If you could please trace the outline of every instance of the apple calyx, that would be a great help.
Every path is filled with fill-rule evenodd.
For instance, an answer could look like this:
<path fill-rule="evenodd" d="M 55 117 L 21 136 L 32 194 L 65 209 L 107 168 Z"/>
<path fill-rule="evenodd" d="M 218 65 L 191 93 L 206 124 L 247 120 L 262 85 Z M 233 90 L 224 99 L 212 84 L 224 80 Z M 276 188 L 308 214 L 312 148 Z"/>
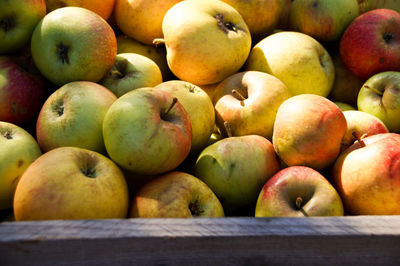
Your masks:
<path fill-rule="evenodd" d="M 170 111 L 174 106 L 177 102 L 179 100 L 175 97 L 174 97 L 171 104 L 168 108 L 161 116 L 162 119 L 164 120 L 166 116 L 167 116 Z"/>
<path fill-rule="evenodd" d="M 63 65 L 65 63 L 70 64 L 69 58 L 68 56 L 69 46 L 65 45 L 61 42 L 56 46 L 57 50 L 57 54 Z"/>
<path fill-rule="evenodd" d="M 388 44 L 392 43 L 395 39 L 395 35 L 393 33 L 385 32 L 382 36 L 386 44 Z"/>
<path fill-rule="evenodd" d="M 365 85 L 364 84 L 365 89 L 366 87 L 367 89 L 372 91 L 377 94 L 381 96 L 383 95 L 383 92 L 380 91 L 374 88 L 369 87 L 371 86 Z"/>
<path fill-rule="evenodd" d="M 196 217 L 201 215 L 204 211 L 200 208 L 200 204 L 198 200 L 198 198 L 197 197 L 194 201 L 189 203 L 189 209 L 192 215 L 192 216 Z"/>
<path fill-rule="evenodd" d="M 16 25 L 14 16 L 9 16 L 2 18 L 0 21 L 0 28 L 3 29 L 4 32 L 6 32 L 14 28 Z"/>
<path fill-rule="evenodd" d="M 365 147 L 366 145 L 364 141 L 363 142 L 363 137 L 364 139 L 367 135 L 366 133 L 361 136 L 358 136 L 360 135 L 356 132 L 354 131 L 353 130 L 352 135 L 355 137 L 362 147 Z"/>
<path fill-rule="evenodd" d="M 62 116 L 64 113 L 64 106 L 62 102 L 57 103 L 54 107 L 53 110 L 58 116 Z"/>
<path fill-rule="evenodd" d="M 89 167 L 85 167 L 80 169 L 82 174 L 87 177 L 90 178 L 95 178 L 96 176 L 96 172 L 94 168 Z"/>
<path fill-rule="evenodd" d="M 225 121 L 224 124 L 225 129 L 227 133 L 228 137 L 232 137 L 233 136 L 232 131 L 232 129 L 230 123 L 227 121 Z"/>
<path fill-rule="evenodd" d="M 246 100 L 246 99 L 240 92 L 235 89 L 233 89 L 232 92 L 233 95 L 237 97 L 236 98 L 240 100 L 241 107 L 242 106 L 244 106 L 244 100 Z"/>
<path fill-rule="evenodd" d="M 12 138 L 12 134 L 11 130 L 7 129 L 5 131 L 4 129 L 1 133 L 2 136 L 7 139 L 12 139 L 13 137 Z"/>
<path fill-rule="evenodd" d="M 231 31 L 237 32 L 239 29 L 234 23 L 230 22 L 225 22 L 224 19 L 223 15 L 219 13 L 220 14 L 215 15 L 214 17 L 217 21 L 218 26 L 223 32 L 227 34 L 230 30 Z"/>

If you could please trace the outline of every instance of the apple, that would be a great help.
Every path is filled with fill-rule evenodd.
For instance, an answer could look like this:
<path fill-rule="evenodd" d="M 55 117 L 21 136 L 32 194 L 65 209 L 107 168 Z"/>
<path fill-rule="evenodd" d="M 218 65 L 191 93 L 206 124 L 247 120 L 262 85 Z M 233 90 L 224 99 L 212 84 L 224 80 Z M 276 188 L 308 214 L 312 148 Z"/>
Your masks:
<path fill-rule="evenodd" d="M 313 0 L 293 0 L 290 11 L 290 24 L 292 29 L 307 34 L 320 41 L 334 41 L 340 39 L 341 36 L 350 23 L 359 15 L 359 8 L 357 0 L 337 0 L 333 1 L 329 0 L 321 0 L 317 1 Z"/>
<path fill-rule="evenodd" d="M 400 160 L 400 135 L 396 133 L 383 133 L 365 137 L 356 142 L 342 153 L 335 162 L 332 175 L 334 185 L 338 191 L 343 201 L 345 209 L 350 215 L 400 215 Z"/>
<path fill-rule="evenodd" d="M 96 152 L 76 147 L 60 147 L 44 154 L 37 159 L 26 169 L 17 186 L 13 203 L 15 219 L 16 221 L 35 220 L 72 219 L 94 219 L 117 218 L 126 218 L 129 210 L 129 198 L 127 185 L 123 173 L 110 159 Z"/>
<path fill-rule="evenodd" d="M 267 73 L 256 71 L 246 71 L 234 74 L 224 80 L 217 86 L 214 96 L 214 101 L 216 113 L 216 119 L 218 128 L 226 135 L 224 123 L 229 122 L 232 131 L 232 135 L 236 136 L 256 134 L 271 140 L 276 113 L 281 103 L 292 96 L 285 84 L 277 78 Z"/>
<path fill-rule="evenodd" d="M 345 111 L 351 110 L 355 110 L 357 109 L 353 106 L 342 102 L 334 102 L 340 109 L 342 112 Z"/>
<path fill-rule="evenodd" d="M 220 202 L 212 190 L 203 182 L 192 175 L 183 172 L 173 171 L 158 177 L 142 186 L 135 196 L 132 205 L 129 216 L 132 218 L 179 218 L 224 217 L 224 211 Z"/>
<path fill-rule="evenodd" d="M 195 163 L 194 174 L 196 177 L 205 182 L 218 197 L 227 214 L 232 215 L 250 208 L 254 207 L 259 193 L 262 187 L 270 177 L 280 170 L 280 164 L 278 158 L 275 153 L 272 143 L 267 139 L 258 135 L 247 135 L 243 136 L 236 136 L 224 138 L 205 148 L 199 155 Z"/>
<path fill-rule="evenodd" d="M 212 133 L 213 133 L 215 126 L 215 113 L 214 106 L 208 94 L 199 87 L 193 84 L 180 80 L 172 80 L 161 83 L 153 88 L 164 90 L 177 98 L 187 112 L 189 116 L 192 129 L 192 137 L 190 154 L 196 154 L 202 150 L 207 144 Z"/>
<path fill-rule="evenodd" d="M 36 125 L 36 134 L 37 140 L 41 148 L 45 152 L 58 147 L 65 146 L 73 146 L 87 149 L 102 153 L 105 153 L 105 149 L 102 132 L 103 119 L 110 106 L 117 98 L 113 93 L 106 88 L 96 83 L 85 81 L 74 81 L 66 84 L 55 91 L 50 95 L 43 105 L 38 117 Z"/>
<path fill-rule="evenodd" d="M 311 168 L 303 166 L 292 166 L 281 170 L 268 180 L 263 187 L 258 197 L 255 210 L 255 217 L 300 217 L 323 216 L 344 216 L 344 209 L 342 201 L 337 191 L 325 177 L 315 170 Z"/>
<path fill-rule="evenodd" d="M 162 72 L 163 80 L 165 81 L 173 79 L 173 75 L 168 65 L 166 58 L 166 50 L 164 46 L 160 46 L 156 47 L 154 45 L 144 44 L 137 41 L 123 34 L 117 37 L 117 54 L 126 53 L 134 53 L 142 55 L 147 57 L 154 61 L 158 66 Z"/>
<path fill-rule="evenodd" d="M 285 7 L 289 3 L 285 0 L 250 0 L 246 1 L 238 0 L 221 0 L 230 5 L 236 9 L 240 14 L 248 27 L 251 34 L 253 40 L 261 40 L 272 32 L 277 26 Z"/>
<path fill-rule="evenodd" d="M 103 136 L 106 149 L 111 159 L 124 169 L 137 174 L 146 175 L 155 175 L 167 172 L 176 168 L 186 157 L 190 153 L 192 134 L 191 124 L 189 116 L 181 103 L 168 92 L 158 89 L 147 87 L 136 89 L 125 94 L 116 100 L 108 110 L 104 118 L 103 125 Z"/>
<path fill-rule="evenodd" d="M 16 52 L 23 48 L 23 47 L 29 43 L 32 33 L 35 27 L 46 14 L 46 5 L 45 0 L 15 0 L 11 1 L 1 1 L 0 18 L 0 54 L 8 54 Z"/>
<path fill-rule="evenodd" d="M 98 82 L 110 90 L 118 97 L 132 90 L 143 87 L 153 87 L 163 82 L 160 69 L 154 61 L 142 55 L 133 53 L 120 53 L 122 54 L 117 54 L 115 62 L 111 70 Z"/>
<path fill-rule="evenodd" d="M 364 13 L 358 17 L 348 26 L 341 39 L 339 48 L 341 57 L 345 66 L 355 75 L 361 79 L 365 80 L 380 72 L 389 71 L 400 71 L 400 37 L 400 13 L 390 9 L 376 9 Z"/>
<path fill-rule="evenodd" d="M 24 129 L 14 124 L 2 121 L 0 121 L 0 145 L 1 149 L 0 158 L 0 210 L 12 208 L 14 192 L 20 178 L 29 165 L 39 157 L 42 153 L 38 144 L 31 134 L 30 134 Z"/>
<path fill-rule="evenodd" d="M 167 58 L 168 64 L 171 70 L 179 79 L 198 85 L 204 85 L 216 83 L 237 72 L 245 62 L 249 54 L 251 46 L 251 36 L 247 26 L 239 12 L 229 5 L 219 0 L 187 0 L 176 4 L 168 10 L 163 19 L 162 28 L 164 39 L 155 40 L 155 44 L 165 43 L 167 52 Z"/>
<path fill-rule="evenodd" d="M 315 39 L 303 33 L 290 31 L 281 31 L 268 36 L 256 44 L 252 49 L 248 58 L 244 69 L 247 71 L 251 70 L 265 72 L 275 76 L 287 86 L 292 95 L 305 94 L 315 94 L 326 97 L 330 92 L 334 81 L 335 73 L 334 65 L 330 56 L 326 49 Z"/>
<path fill-rule="evenodd" d="M 114 32 L 107 22 L 95 13 L 87 9 L 78 7 L 63 7 L 55 10 L 49 13 L 39 22 L 34 31 L 32 36 L 31 45 L 32 56 L 35 63 L 40 71 L 45 77 L 56 85 L 60 86 L 73 81 L 79 81 L 83 80 L 88 81 L 97 82 L 110 70 L 114 63 L 117 52 L 117 44 Z"/>
<path fill-rule="evenodd" d="M 78 0 L 45 0 L 48 13 L 56 9 L 64 7 L 72 6 L 85 8 L 94 12 L 101 16 L 102 18 L 106 20 L 111 16 L 116 0 L 100 0 L 102 1 L 94 0 L 84 0 L 86 1 Z"/>
<path fill-rule="evenodd" d="M 342 140 L 342 150 L 343 150 L 350 146 L 357 140 L 357 136 L 361 137 L 361 136 L 365 135 L 369 136 L 382 133 L 388 133 L 389 131 L 383 122 L 375 116 L 365 112 L 354 110 L 344 111 L 343 113 L 346 119 L 347 125 L 347 130 Z"/>
<path fill-rule="evenodd" d="M 207 93 L 211 100 L 212 102 L 213 100 L 213 98 L 216 91 L 216 87 L 218 86 L 220 82 L 217 82 L 217 83 L 205 85 L 199 85 L 200 88 Z"/>
<path fill-rule="evenodd" d="M 400 12 L 400 1 L 398 0 L 357 0 L 359 5 L 360 13 L 360 14 L 364 13 L 373 9 L 379 9 L 383 8 L 396 10 L 396 11 Z"/>
<path fill-rule="evenodd" d="M 357 101 L 358 110 L 372 114 L 381 120 L 391 132 L 400 132 L 400 120 L 398 119 L 400 115 L 400 72 L 394 71 L 386 71 L 374 75 L 366 81 L 360 90 L 358 96 L 358 103 Z"/>
<path fill-rule="evenodd" d="M 34 73 L 29 72 L 29 70 L 25 70 L 24 66 L 20 66 L 16 58 L 9 56 L 0 56 L 0 121 L 10 122 L 11 123 L 21 125 L 25 125 L 30 122 L 35 121 L 45 99 L 45 81 L 41 76 Z"/>
<path fill-rule="evenodd" d="M 279 157 L 286 165 L 291 166 L 301 165 L 310 167 L 317 170 L 323 170 L 334 162 L 340 151 L 342 139 L 346 132 L 347 128 L 346 120 L 342 112 L 336 104 L 324 97 L 312 94 L 302 94 L 290 98 L 282 103 L 277 112 L 274 125 L 272 141 L 275 150 Z"/>

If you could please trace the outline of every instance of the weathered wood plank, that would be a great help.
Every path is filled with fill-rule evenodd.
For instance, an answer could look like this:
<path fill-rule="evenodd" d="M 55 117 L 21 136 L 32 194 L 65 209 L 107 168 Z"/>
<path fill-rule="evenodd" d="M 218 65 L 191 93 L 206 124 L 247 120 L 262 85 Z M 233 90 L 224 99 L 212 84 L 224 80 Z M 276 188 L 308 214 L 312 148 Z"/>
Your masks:
<path fill-rule="evenodd" d="M 382 265 L 400 265 L 400 216 L 356 216 L 352 217 L 297 218 L 230 218 L 208 219 L 140 219 L 20 222 L 0 222 L 0 265 L 209 265 L 254 265 L 277 264 L 333 264 L 358 265 L 364 263 Z"/>

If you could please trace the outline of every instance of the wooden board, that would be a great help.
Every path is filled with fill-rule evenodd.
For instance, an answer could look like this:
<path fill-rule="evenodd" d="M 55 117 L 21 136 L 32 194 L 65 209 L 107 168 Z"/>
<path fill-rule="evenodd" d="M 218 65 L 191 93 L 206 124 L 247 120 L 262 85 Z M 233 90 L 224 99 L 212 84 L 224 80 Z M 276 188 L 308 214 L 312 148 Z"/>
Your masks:
<path fill-rule="evenodd" d="M 356 216 L 352 217 L 276 218 L 227 218 L 205 219 L 126 219 L 94 220 L 22 222 L 0 222 L 0 265 L 166 265 L 270 265 L 292 264 L 301 265 L 360 265 L 364 264 L 387 265 L 400 265 L 400 216 Z"/>

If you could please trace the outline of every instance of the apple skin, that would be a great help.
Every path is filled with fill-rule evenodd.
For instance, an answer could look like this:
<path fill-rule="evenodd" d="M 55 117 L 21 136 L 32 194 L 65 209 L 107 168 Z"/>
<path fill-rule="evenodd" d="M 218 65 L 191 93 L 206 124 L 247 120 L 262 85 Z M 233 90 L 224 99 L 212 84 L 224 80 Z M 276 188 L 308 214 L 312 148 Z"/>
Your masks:
<path fill-rule="evenodd" d="M 26 169 L 17 186 L 14 199 L 14 213 L 16 221 L 35 220 L 72 219 L 94 219 L 117 218 L 126 218 L 129 207 L 129 198 L 127 185 L 123 173 L 110 159 L 96 152 L 76 147 L 60 147 L 44 154 L 37 159 Z"/>
<path fill-rule="evenodd" d="M 134 218 L 200 218 L 224 217 L 224 211 L 220 202 L 212 190 L 203 182 L 194 176 L 187 173 L 176 171 L 172 171 L 156 178 L 142 186 L 135 196 L 130 212 L 129 217 Z"/>
<path fill-rule="evenodd" d="M 45 77 L 56 85 L 60 86 L 73 81 L 87 81 L 98 82 L 113 67 L 117 53 L 117 44 L 116 37 L 113 30 L 105 20 L 95 13 L 87 9 L 78 7 L 63 7 L 55 10 L 47 14 L 37 25 L 33 33 L 31 43 L 31 49 L 33 60 L 40 71 Z"/>
<path fill-rule="evenodd" d="M 335 73 L 334 65 L 330 56 L 326 49 L 315 39 L 303 33 L 290 31 L 281 31 L 268 36 L 259 42 L 253 47 L 247 60 L 244 69 L 247 71 L 251 70 L 265 72 L 274 76 L 281 80 L 288 88 L 292 95 L 305 94 L 317 94 L 325 97 L 329 95 L 334 81 Z"/>
<path fill-rule="evenodd" d="M 390 132 L 400 133 L 400 121 L 398 118 L 400 115 L 400 72 L 394 71 L 386 71 L 374 75 L 364 83 L 358 95 L 358 103 L 357 101 L 358 110 L 372 114 L 378 118 L 386 125 Z"/>
<path fill-rule="evenodd" d="M 113 67 L 99 83 L 109 89 L 118 97 L 132 90 L 143 87 L 153 87 L 163 82 L 161 72 L 158 66 L 155 62 L 148 58 L 139 54 L 131 53 L 120 53 L 122 54 L 117 54 L 115 62 Z"/>
<path fill-rule="evenodd" d="M 229 214 L 238 212 L 238 210 L 253 208 L 260 190 L 267 180 L 280 170 L 280 164 L 270 141 L 263 137 L 258 135 L 248 135 L 244 136 L 232 137 L 222 139 L 207 147 L 201 152 L 196 161 L 194 175 L 207 184 L 217 196 L 221 202 L 225 212 Z"/>
<path fill-rule="evenodd" d="M 110 107 L 105 116 L 103 123 L 103 136 L 106 149 L 111 159 L 124 169 L 137 174 L 146 175 L 155 175 L 167 172 L 173 170 L 186 158 L 190 151 L 192 131 L 189 116 L 181 103 L 177 102 L 164 118 L 165 111 L 171 106 L 174 97 L 169 93 L 159 89 L 146 87 L 137 89 L 129 92 L 117 99 Z"/>
<path fill-rule="evenodd" d="M 346 120 L 342 112 L 337 105 L 324 97 L 312 94 L 302 94 L 290 98 L 281 104 L 277 113 L 274 125 L 272 143 L 277 154 L 284 163 L 289 166 L 301 165 L 310 167 L 317 170 L 322 170 L 329 166 L 336 158 L 339 154 L 341 146 L 341 141 L 346 132 L 347 128 Z"/>
<path fill-rule="evenodd" d="M 249 54 L 251 47 L 251 36 L 248 28 L 238 11 L 229 5 L 221 1 L 209 0 L 187 0 L 178 3 L 168 10 L 164 17 L 162 26 L 163 34 L 167 52 L 167 62 L 172 72 L 180 79 L 198 85 L 204 85 L 213 84 L 219 82 L 238 71 L 245 62 Z"/>
<path fill-rule="evenodd" d="M 15 0 L 11 1 L 1 1 L 0 18 L 0 54 L 10 54 L 18 51 L 29 43 L 32 33 L 35 27 L 46 14 L 46 4 L 44 0 Z"/>
<path fill-rule="evenodd" d="M 346 103 L 340 102 L 334 102 L 340 109 L 342 112 L 345 111 L 351 110 L 355 110 L 357 109 L 353 106 Z"/>
<path fill-rule="evenodd" d="M 170 93 L 172 96 L 177 97 L 178 101 L 181 103 L 188 114 L 190 119 L 192 130 L 191 154 L 197 154 L 206 146 L 212 133 L 213 133 L 215 126 L 215 112 L 213 104 L 207 93 L 197 86 L 191 83 L 179 80 L 170 80 L 162 83 L 154 87 L 154 88 L 163 90 Z"/>
<path fill-rule="evenodd" d="M 377 9 L 366 12 L 358 17 L 348 26 L 341 39 L 339 48 L 341 57 L 344 64 L 352 73 L 361 79 L 365 80 L 380 72 L 389 71 L 400 71 L 400 37 L 400 13 L 390 9 Z"/>
<path fill-rule="evenodd" d="M 43 155 L 38 144 L 31 134 L 30 134 L 24 129 L 14 124 L 0 121 L 0 145 L 1 149 L 0 158 L 0 210 L 12 208 L 14 193 L 20 178 L 29 165 L 40 156 Z"/>
<path fill-rule="evenodd" d="M 400 0 L 357 0 L 357 1 L 359 5 L 360 14 L 364 13 L 373 9 L 381 9 L 383 8 L 388 9 L 392 9 L 397 11 L 400 12 Z"/>
<path fill-rule="evenodd" d="M 105 154 L 105 149 L 102 132 L 102 126 L 104 117 L 109 108 L 117 98 L 113 93 L 106 88 L 96 83 L 85 81 L 74 81 L 66 84 L 52 93 L 44 103 L 38 117 L 36 124 L 36 138 L 42 150 L 46 151 L 63 146 L 71 146 L 83 148 Z"/>
<path fill-rule="evenodd" d="M 45 99 L 45 81 L 41 76 L 28 72 L 21 66 L 17 62 L 13 57 L 7 56 L 0 56 L 0 121 L 10 122 L 14 124 L 23 125 L 36 120 L 38 114 Z"/>
<path fill-rule="evenodd" d="M 104 0 L 100 1 L 94 0 L 84 0 L 86 1 L 78 0 L 44 0 L 46 1 L 47 13 L 48 13 L 58 8 L 60 8 L 69 6 L 73 6 L 85 8 L 90 10 L 96 13 L 106 20 L 111 16 L 114 6 L 116 0 Z"/>
<path fill-rule="evenodd" d="M 311 168 L 303 166 L 292 166 L 281 170 L 268 180 L 262 189 L 257 200 L 255 212 L 255 217 L 298 217 L 321 216 L 344 216 L 344 209 L 342 201 L 338 193 L 328 180 L 318 172 Z M 301 202 L 296 203 L 299 199 Z"/>
<path fill-rule="evenodd" d="M 343 201 L 345 209 L 350 215 L 400 215 L 400 148 L 400 135 L 396 133 L 383 133 L 363 138 L 361 143 L 357 141 L 339 156 L 334 165 L 332 174 L 333 182 Z"/>
<path fill-rule="evenodd" d="M 217 126 L 227 136 L 224 125 L 225 122 L 229 122 L 232 135 L 235 136 L 249 135 L 253 134 L 260 135 L 270 140 L 272 139 L 273 126 L 276 114 L 280 104 L 292 96 L 285 84 L 277 78 L 267 73 L 256 71 L 246 71 L 237 73 L 227 78 L 219 84 L 215 90 L 214 98 Z M 245 99 L 239 99 L 231 90 L 237 90 Z"/>
<path fill-rule="evenodd" d="M 294 0 L 292 3 L 290 13 L 290 22 L 291 28 L 295 31 L 302 32 L 320 41 L 334 41 L 339 39 L 344 31 L 348 26 L 359 14 L 359 8 L 357 0 L 337 0 L 333 1 L 329 0 L 321 0 L 317 1 L 313 0 Z"/>

